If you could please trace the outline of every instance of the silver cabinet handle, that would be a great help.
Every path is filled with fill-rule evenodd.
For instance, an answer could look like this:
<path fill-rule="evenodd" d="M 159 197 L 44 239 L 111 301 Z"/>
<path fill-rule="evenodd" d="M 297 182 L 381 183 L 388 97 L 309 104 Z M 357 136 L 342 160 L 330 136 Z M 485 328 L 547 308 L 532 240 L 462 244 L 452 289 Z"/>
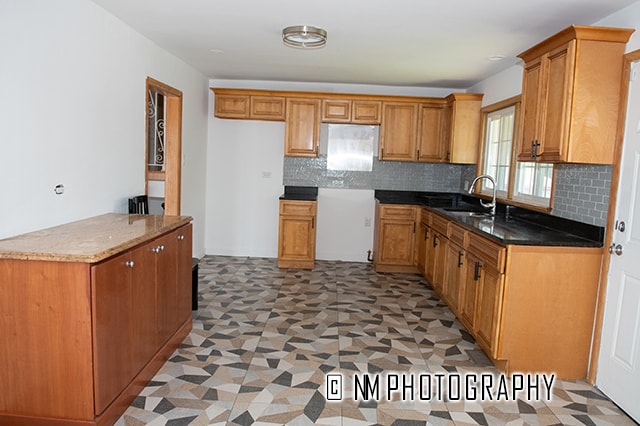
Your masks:
<path fill-rule="evenodd" d="M 177 239 L 181 241 L 184 240 L 184 235 L 178 235 Z"/>
<path fill-rule="evenodd" d="M 134 261 L 126 261 L 125 264 L 126 267 L 133 268 L 135 265 Z"/>

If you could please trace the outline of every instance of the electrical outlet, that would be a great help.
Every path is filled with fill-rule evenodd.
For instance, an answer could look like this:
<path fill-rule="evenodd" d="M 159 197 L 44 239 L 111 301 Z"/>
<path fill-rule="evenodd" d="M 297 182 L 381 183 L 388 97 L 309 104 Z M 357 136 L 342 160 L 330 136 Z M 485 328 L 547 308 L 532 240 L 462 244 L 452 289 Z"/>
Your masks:
<path fill-rule="evenodd" d="M 364 226 L 367 227 L 371 227 L 371 218 L 369 217 L 365 217 L 364 220 Z"/>
<path fill-rule="evenodd" d="M 270 171 L 263 171 L 262 174 L 262 178 L 271 178 L 272 174 Z"/>

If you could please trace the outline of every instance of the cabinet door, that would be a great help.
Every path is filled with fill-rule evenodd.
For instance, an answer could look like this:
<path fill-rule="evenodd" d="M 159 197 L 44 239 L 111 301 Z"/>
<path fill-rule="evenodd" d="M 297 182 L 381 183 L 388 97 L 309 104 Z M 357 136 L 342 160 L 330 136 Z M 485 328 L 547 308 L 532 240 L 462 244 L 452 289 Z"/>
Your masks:
<path fill-rule="evenodd" d="M 285 97 L 257 96 L 251 96 L 250 103 L 250 118 L 256 120 L 284 121 L 285 117 Z"/>
<path fill-rule="evenodd" d="M 354 100 L 352 104 L 351 122 L 357 124 L 371 124 L 376 125 L 381 123 L 381 119 L 382 101 L 376 101 Z"/>
<path fill-rule="evenodd" d="M 172 232 L 157 239 L 154 244 L 155 258 L 157 306 L 158 306 L 157 317 L 158 345 L 163 345 L 173 333 L 177 330 L 179 322 L 179 308 L 177 282 L 177 242 L 176 233 Z"/>
<path fill-rule="evenodd" d="M 322 121 L 329 123 L 349 123 L 351 120 L 351 106 L 352 104 L 350 100 L 330 99 L 326 99 L 322 101 Z"/>
<path fill-rule="evenodd" d="M 288 98 L 286 104 L 285 135 L 285 156 L 317 157 L 319 153 L 320 113 L 321 103 L 320 99 L 310 99 Z"/>
<path fill-rule="evenodd" d="M 544 83 L 543 84 L 542 58 L 538 59 L 526 64 L 524 68 L 522 95 L 520 143 L 518 151 L 518 161 L 532 161 L 534 158 L 534 145 L 539 142 L 538 130 L 539 124 L 539 113 L 540 105 Z"/>
<path fill-rule="evenodd" d="M 449 155 L 448 161 L 452 163 L 461 164 L 472 164 L 476 163 L 478 150 L 478 144 L 480 139 L 482 95 L 470 94 L 454 94 L 452 119 L 450 124 Z"/>
<path fill-rule="evenodd" d="M 279 226 L 280 234 L 279 253 L 278 258 L 280 261 L 301 262 L 313 262 L 315 258 L 315 217 L 311 216 L 281 216 Z"/>
<path fill-rule="evenodd" d="M 248 119 L 250 115 L 249 113 L 250 109 L 250 95 L 224 95 L 220 94 L 215 96 L 215 116 L 221 118 L 225 118 Z"/>
<path fill-rule="evenodd" d="M 427 225 L 423 222 L 420 222 L 418 229 L 418 233 L 416 237 L 417 245 L 416 249 L 417 257 L 417 262 L 416 262 L 418 270 L 426 277 L 426 264 L 427 246 L 427 242 L 429 235 L 428 233 L 429 229 Z"/>
<path fill-rule="evenodd" d="M 442 144 L 444 152 L 444 158 L 446 162 L 449 162 L 451 158 L 452 132 L 454 116 L 454 111 L 452 102 L 448 102 L 443 108 L 443 113 L 441 130 L 442 134 Z"/>
<path fill-rule="evenodd" d="M 380 242 L 378 263 L 382 264 L 402 266 L 412 266 L 414 257 L 414 242 L 415 238 L 416 224 L 414 220 L 380 219 Z"/>
<path fill-rule="evenodd" d="M 447 238 L 432 229 L 430 233 L 429 256 L 428 260 L 429 264 L 427 267 L 430 272 L 429 276 L 432 286 L 440 295 L 444 295 L 444 281 L 445 257 L 447 246 Z"/>
<path fill-rule="evenodd" d="M 156 353 L 158 346 L 157 337 L 156 314 L 155 259 L 155 255 L 152 251 L 152 245 L 145 245 L 132 251 L 131 256 L 132 265 L 131 269 L 131 316 L 132 320 L 131 331 L 134 341 L 130 346 L 132 359 L 132 367 L 136 375 Z"/>
<path fill-rule="evenodd" d="M 446 252 L 444 287 L 444 298 L 453 312 L 458 316 L 460 312 L 460 306 L 462 283 L 465 278 L 465 253 L 463 249 L 457 245 L 449 241 Z"/>
<path fill-rule="evenodd" d="M 94 375 L 95 411 L 97 415 L 103 412 L 109 405 L 131 381 L 134 374 L 130 349 L 133 342 L 131 333 L 132 315 L 132 293 L 131 280 L 130 255 L 128 252 L 97 265 L 91 267 L 92 281 L 92 319 L 94 326 Z"/>
<path fill-rule="evenodd" d="M 316 230 L 316 215 L 317 203 L 314 201 L 305 201 L 281 200 L 279 210 L 278 262 L 278 267 L 285 268 L 296 268 L 313 269 L 315 260 Z"/>
<path fill-rule="evenodd" d="M 465 276 L 464 280 L 460 281 L 462 286 L 460 290 L 461 299 L 460 302 L 460 314 L 459 319 L 472 334 L 475 326 L 475 314 L 477 294 L 481 270 L 480 267 L 481 263 L 474 255 L 467 251 L 466 253 L 467 257 Z"/>
<path fill-rule="evenodd" d="M 178 319 L 178 327 L 187 319 L 191 317 L 192 277 L 192 225 L 190 224 L 177 230 L 176 237 L 178 241 L 177 266 L 178 286 Z"/>
<path fill-rule="evenodd" d="M 419 110 L 419 115 L 418 148 L 417 157 L 418 161 L 427 162 L 441 162 L 445 161 L 446 155 L 446 151 L 442 134 L 442 122 L 444 114 L 444 106 L 420 105 Z"/>
<path fill-rule="evenodd" d="M 504 279 L 504 275 L 490 268 L 482 268 L 479 281 L 476 304 L 474 327 L 474 334 L 479 344 L 485 348 L 494 358 L 497 356 L 497 342 L 498 324 L 500 317 L 502 302 L 502 292 Z"/>
<path fill-rule="evenodd" d="M 569 120 L 570 98 L 573 80 L 573 49 L 576 42 L 571 42 L 550 52 L 546 58 L 547 64 L 546 77 L 547 81 L 544 107 L 541 111 L 542 119 L 541 129 L 543 133 L 539 141 L 540 145 L 536 152 L 536 159 L 540 161 L 552 162 L 566 159 L 565 146 L 568 136 L 567 132 Z"/>
<path fill-rule="evenodd" d="M 383 113 L 380 131 L 380 147 L 379 158 L 383 160 L 410 161 L 415 161 L 417 152 L 416 151 L 417 115 L 418 111 L 417 104 L 409 103 L 395 103 L 385 102 L 383 105 Z"/>

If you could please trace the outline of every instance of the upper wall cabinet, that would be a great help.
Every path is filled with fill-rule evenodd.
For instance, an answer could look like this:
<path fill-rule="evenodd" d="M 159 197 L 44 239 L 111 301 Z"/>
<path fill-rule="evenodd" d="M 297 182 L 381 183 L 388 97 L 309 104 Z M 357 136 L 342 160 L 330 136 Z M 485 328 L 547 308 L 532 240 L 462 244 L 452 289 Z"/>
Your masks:
<path fill-rule="evenodd" d="M 285 97 L 268 94 L 255 93 L 255 94 L 245 91 L 238 93 L 231 90 L 219 89 L 215 89 L 215 104 L 214 115 L 219 118 L 238 119 L 266 120 L 273 121 L 285 121 Z"/>
<path fill-rule="evenodd" d="M 378 125 L 381 121 L 381 117 L 382 101 L 359 100 L 343 99 L 323 99 L 322 104 L 322 122 L 331 123 L 342 123 L 365 124 Z"/>
<path fill-rule="evenodd" d="M 448 96 L 443 119 L 443 132 L 445 159 L 446 162 L 459 164 L 473 164 L 477 162 L 478 146 L 480 139 L 482 94 L 455 93 Z"/>
<path fill-rule="evenodd" d="M 607 164 L 613 163 L 615 142 L 618 120 L 624 48 L 634 30 L 597 27 L 571 26 L 519 55 L 525 61 L 522 94 L 522 106 L 518 160 L 527 161 Z"/>
<path fill-rule="evenodd" d="M 368 125 L 380 125 L 379 159 L 392 161 L 474 163 L 476 159 L 481 117 L 480 111 L 482 95 L 474 94 L 453 94 L 445 98 L 303 92 L 216 88 L 212 89 L 215 94 L 214 115 L 219 118 L 285 121 L 285 156 L 319 157 L 319 136 L 321 123 L 344 123 Z"/>
<path fill-rule="evenodd" d="M 447 152 L 443 135 L 443 124 L 445 108 L 445 104 L 441 102 L 439 103 L 420 104 L 418 109 L 417 161 L 424 162 L 442 162 L 446 161 L 446 154 Z"/>
<path fill-rule="evenodd" d="M 310 98 L 287 98 L 286 103 L 285 138 L 285 156 L 318 157 L 319 153 L 320 125 L 320 118 L 321 100 Z"/>
<path fill-rule="evenodd" d="M 418 115 L 418 104 L 406 102 L 383 102 L 383 109 L 379 140 L 379 160 L 412 161 L 416 161 L 416 142 Z"/>

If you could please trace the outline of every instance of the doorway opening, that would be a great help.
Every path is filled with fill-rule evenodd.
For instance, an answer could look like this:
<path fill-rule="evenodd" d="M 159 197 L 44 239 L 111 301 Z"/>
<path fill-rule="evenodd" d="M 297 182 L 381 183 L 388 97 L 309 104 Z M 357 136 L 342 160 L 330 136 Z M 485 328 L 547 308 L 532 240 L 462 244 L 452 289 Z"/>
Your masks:
<path fill-rule="evenodd" d="M 181 195 L 182 119 L 182 92 L 151 77 L 146 78 L 146 135 L 145 144 L 146 148 L 145 163 L 145 193 L 151 198 L 157 197 L 163 199 L 162 203 L 165 215 L 180 215 Z"/>

